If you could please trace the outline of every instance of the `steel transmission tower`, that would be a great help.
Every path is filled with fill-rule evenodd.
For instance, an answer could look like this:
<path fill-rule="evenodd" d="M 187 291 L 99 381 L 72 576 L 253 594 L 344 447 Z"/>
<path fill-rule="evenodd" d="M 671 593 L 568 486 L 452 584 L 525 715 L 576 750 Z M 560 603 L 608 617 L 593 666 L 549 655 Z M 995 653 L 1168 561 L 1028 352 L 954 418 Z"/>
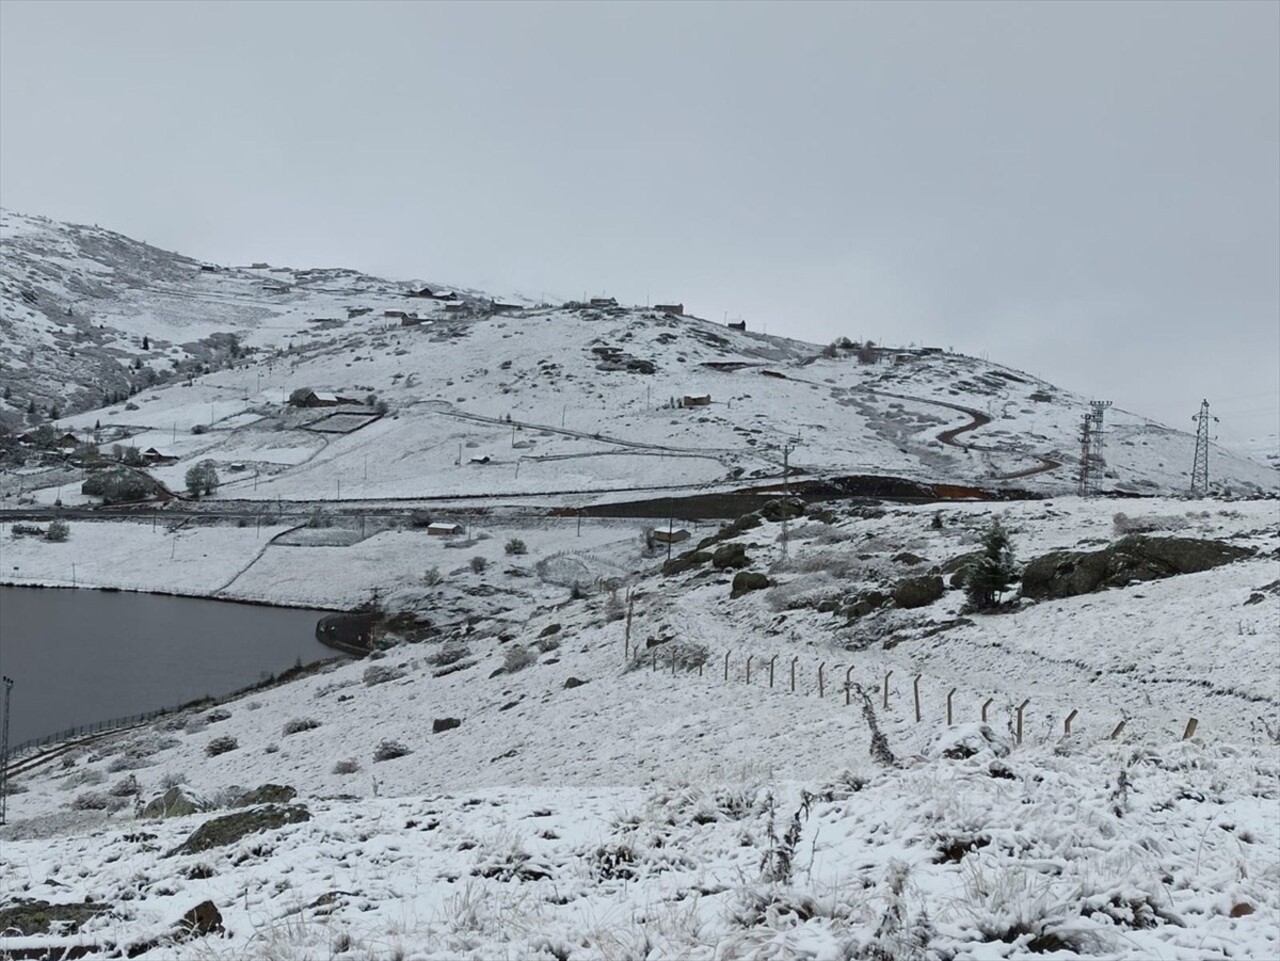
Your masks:
<path fill-rule="evenodd" d="M 1217 422 L 1219 418 L 1209 415 L 1210 406 L 1208 400 L 1202 400 L 1200 412 L 1191 418 L 1198 423 L 1190 491 L 1193 497 L 1202 497 L 1207 495 L 1209 491 L 1208 470 L 1210 421 Z"/>
<path fill-rule="evenodd" d="M 1085 497 L 1096 495 L 1098 482 L 1105 465 L 1103 450 L 1105 433 L 1104 428 L 1104 411 L 1111 406 L 1112 401 L 1090 401 L 1091 412 L 1084 415 L 1081 432 L 1081 459 L 1078 483 L 1078 494 Z"/>
<path fill-rule="evenodd" d="M 9 729 L 10 707 L 10 691 L 14 682 L 12 678 L 5 676 L 0 679 L 3 684 L 3 697 L 2 720 L 0 724 L 0 826 L 6 823 L 9 758 Z"/>

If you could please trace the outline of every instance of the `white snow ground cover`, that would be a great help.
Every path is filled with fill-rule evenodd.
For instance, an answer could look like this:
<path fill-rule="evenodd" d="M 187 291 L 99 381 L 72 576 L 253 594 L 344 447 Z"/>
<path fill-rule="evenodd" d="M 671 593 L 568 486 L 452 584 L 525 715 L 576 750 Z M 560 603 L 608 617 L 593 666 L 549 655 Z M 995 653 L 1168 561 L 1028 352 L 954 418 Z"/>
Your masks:
<path fill-rule="evenodd" d="M 945 506 L 940 529 L 931 523 L 937 507 L 836 510 L 835 522 L 791 521 L 783 560 L 782 525 L 766 523 L 735 538 L 775 586 L 730 600 L 729 574 L 700 567 L 668 577 L 633 573 L 632 656 L 624 657 L 625 602 L 590 580 L 582 598 L 535 575 L 579 539 L 571 526 L 541 531 L 485 521 L 491 538 L 453 549 L 414 531 L 387 531 L 348 547 L 283 548 L 286 569 L 323 554 L 362 578 L 360 556 L 388 559 L 368 577 L 453 556 L 439 583 L 392 585 L 384 596 L 389 609 L 472 611 L 469 617 L 439 619 L 432 638 L 224 703 L 225 719 L 204 710 L 110 737 L 18 778 L 0 848 L 0 904 L 23 898 L 110 903 L 113 910 L 74 935 L 0 940 L 0 948 L 59 943 L 149 947 L 141 957 L 672 958 L 1266 958 L 1280 951 L 1280 589 L 1275 554 L 1280 538 L 1275 502 L 1120 502 L 1063 500 Z M 991 515 L 1002 517 L 1023 560 L 1055 548 L 1097 546 L 1136 526 L 1250 546 L 1256 557 L 1211 570 L 985 616 L 962 615 L 956 590 L 922 610 L 886 609 L 851 622 L 818 609 L 817 598 L 880 586 L 973 549 Z M 132 777 L 143 801 L 175 782 L 214 802 L 267 781 L 295 786 L 313 819 L 199 854 L 165 856 L 213 812 L 156 822 L 134 820 Z M 162 941 L 174 919 L 207 898 L 221 911 L 228 933 L 174 946 Z M 650 570 L 634 534 L 601 526 L 579 556 Z M 862 689 L 895 762 L 876 761 Z M 303 583 L 282 581 L 274 599 L 314 604 Z M 66 545 L 16 543 L 34 553 L 73 547 L 87 525 L 75 524 Z M 1023 744 L 1016 744 L 1016 706 L 1029 696 Z M 375 761 L 384 740 L 401 743 L 408 754 Z M 509 533 L 527 541 L 528 556 L 502 552 Z M 916 722 L 912 681 L 920 674 L 923 719 Z M 236 748 L 209 758 L 210 742 L 226 736 Z M 1195 738 L 1179 741 L 1190 716 L 1200 721 Z M 491 561 L 478 573 L 466 561 L 482 551 Z M 953 689 L 954 726 L 946 725 L 946 694 Z"/>

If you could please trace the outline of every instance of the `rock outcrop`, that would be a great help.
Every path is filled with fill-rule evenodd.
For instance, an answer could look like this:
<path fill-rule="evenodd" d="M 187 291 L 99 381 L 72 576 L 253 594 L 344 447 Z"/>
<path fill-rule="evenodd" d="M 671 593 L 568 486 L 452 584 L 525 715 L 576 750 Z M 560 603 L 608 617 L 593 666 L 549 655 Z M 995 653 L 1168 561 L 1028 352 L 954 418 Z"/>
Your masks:
<path fill-rule="evenodd" d="M 1108 587 L 1122 587 L 1132 583 L 1203 571 L 1250 556 L 1251 550 L 1218 541 L 1176 537 L 1151 537 L 1133 534 L 1099 551 L 1055 551 L 1028 562 L 1022 576 L 1022 595 L 1035 599 L 1057 599 L 1088 593 Z"/>

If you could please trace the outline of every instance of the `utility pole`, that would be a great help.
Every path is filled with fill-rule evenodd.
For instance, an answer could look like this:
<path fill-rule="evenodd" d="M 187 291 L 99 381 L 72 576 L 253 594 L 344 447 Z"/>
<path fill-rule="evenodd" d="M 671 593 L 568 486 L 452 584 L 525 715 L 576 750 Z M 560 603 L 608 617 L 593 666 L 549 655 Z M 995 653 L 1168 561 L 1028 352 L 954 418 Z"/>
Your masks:
<path fill-rule="evenodd" d="M 11 689 L 14 683 L 13 679 L 4 675 L 2 679 L 4 699 L 2 717 L 0 724 L 0 825 L 6 824 L 9 758 L 9 728 Z"/>
<path fill-rule="evenodd" d="M 1210 414 L 1210 406 L 1207 400 L 1202 400 L 1200 412 L 1191 419 L 1197 423 L 1196 442 L 1191 480 L 1190 492 L 1192 497 L 1202 497 L 1207 495 L 1209 491 L 1208 470 L 1210 422 L 1218 422 L 1218 418 Z"/>

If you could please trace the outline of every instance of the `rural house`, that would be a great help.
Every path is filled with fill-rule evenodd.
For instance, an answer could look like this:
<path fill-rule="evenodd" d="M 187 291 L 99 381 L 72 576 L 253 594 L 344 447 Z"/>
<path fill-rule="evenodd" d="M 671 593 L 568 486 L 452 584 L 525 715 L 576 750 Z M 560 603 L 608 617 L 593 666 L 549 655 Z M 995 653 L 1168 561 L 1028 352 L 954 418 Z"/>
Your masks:
<path fill-rule="evenodd" d="M 596 298 L 592 297 L 589 302 L 590 306 L 597 307 L 614 307 L 618 306 L 618 303 L 614 297 L 604 297 Z"/>
<path fill-rule="evenodd" d="M 684 306 L 681 302 L 676 304 L 658 304 L 653 307 L 657 311 L 683 316 L 684 314 Z"/>
<path fill-rule="evenodd" d="M 682 407 L 689 407 L 709 406 L 711 403 L 711 395 L 701 395 L 697 396 L 691 395 L 685 395 L 682 399 Z"/>
<path fill-rule="evenodd" d="M 745 321 L 740 320 L 738 321 L 733 321 L 728 323 L 728 327 L 735 330 L 744 331 L 746 330 L 746 325 Z"/>
<path fill-rule="evenodd" d="M 142 452 L 141 456 L 148 465 L 159 466 L 176 463 L 179 459 L 176 455 L 165 455 L 153 447 L 151 447 Z"/>
<path fill-rule="evenodd" d="M 456 536 L 462 533 L 462 529 L 460 525 L 454 523 L 438 522 L 433 522 L 428 525 L 427 530 L 429 535 L 434 536 L 442 536 L 449 537 Z"/>
<path fill-rule="evenodd" d="M 653 542 L 660 544 L 673 544 L 688 540 L 691 536 L 690 532 L 686 529 L 681 528 L 668 531 L 664 530 L 653 530 Z"/>

